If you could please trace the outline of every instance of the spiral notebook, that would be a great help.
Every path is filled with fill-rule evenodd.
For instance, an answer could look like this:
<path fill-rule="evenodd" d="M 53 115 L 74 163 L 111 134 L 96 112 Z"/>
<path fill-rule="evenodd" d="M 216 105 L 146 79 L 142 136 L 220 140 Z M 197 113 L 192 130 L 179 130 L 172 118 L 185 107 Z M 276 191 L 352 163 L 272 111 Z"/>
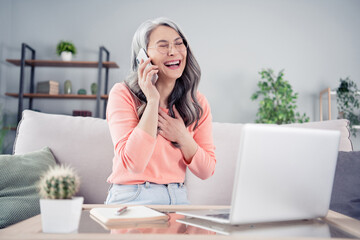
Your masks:
<path fill-rule="evenodd" d="M 112 225 L 122 223 L 142 222 L 157 221 L 168 221 L 168 215 L 147 207 L 143 206 L 129 206 L 125 212 L 120 215 L 116 215 L 116 211 L 120 208 L 94 208 L 90 210 L 90 215 L 94 217 L 101 222 L 106 225 Z"/>

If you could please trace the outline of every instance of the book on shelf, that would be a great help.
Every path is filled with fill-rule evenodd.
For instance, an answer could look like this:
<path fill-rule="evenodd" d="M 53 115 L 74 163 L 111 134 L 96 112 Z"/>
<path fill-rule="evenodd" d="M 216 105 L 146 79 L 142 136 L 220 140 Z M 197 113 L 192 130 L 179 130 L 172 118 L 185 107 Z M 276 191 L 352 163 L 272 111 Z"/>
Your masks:
<path fill-rule="evenodd" d="M 92 116 L 92 112 L 91 111 L 83 110 L 73 110 L 73 112 L 72 116 L 79 116 L 86 117 L 90 117 Z"/>
<path fill-rule="evenodd" d="M 59 94 L 59 83 L 55 81 L 51 80 L 47 81 L 39 82 L 37 84 L 36 92 L 39 93 L 49 94 L 54 95 Z"/>
<path fill-rule="evenodd" d="M 169 216 L 166 214 L 144 206 L 129 206 L 125 212 L 119 215 L 116 215 L 116 211 L 120 208 L 94 208 L 90 210 L 90 215 L 102 223 L 107 226 L 112 226 L 121 224 L 125 224 L 127 225 L 133 223 L 144 223 L 153 221 L 158 223 L 161 222 L 166 222 L 169 220 Z"/>

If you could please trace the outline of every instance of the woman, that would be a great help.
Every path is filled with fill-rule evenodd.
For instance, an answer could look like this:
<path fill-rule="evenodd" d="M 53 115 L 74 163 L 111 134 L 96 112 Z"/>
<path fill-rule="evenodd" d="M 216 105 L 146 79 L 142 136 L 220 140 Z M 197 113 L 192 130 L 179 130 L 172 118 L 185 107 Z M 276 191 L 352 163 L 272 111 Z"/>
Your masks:
<path fill-rule="evenodd" d="M 111 184 L 107 198 L 106 204 L 188 204 L 186 189 L 183 183 L 187 166 L 197 176 L 202 179 L 210 177 L 214 172 L 216 162 L 212 137 L 211 114 L 209 104 L 203 95 L 196 90 L 200 79 L 200 68 L 192 53 L 185 37 L 175 23 L 164 17 L 144 22 L 135 33 L 132 44 L 131 73 L 124 83 L 116 83 L 110 92 L 107 109 L 107 119 L 114 147 L 114 155 L 112 172 L 107 181 Z M 145 49 L 149 57 L 148 61 L 137 63 L 136 58 L 141 48 Z M 159 76 L 154 85 L 152 79 L 155 74 Z M 153 66 L 146 66 L 151 62 Z"/>

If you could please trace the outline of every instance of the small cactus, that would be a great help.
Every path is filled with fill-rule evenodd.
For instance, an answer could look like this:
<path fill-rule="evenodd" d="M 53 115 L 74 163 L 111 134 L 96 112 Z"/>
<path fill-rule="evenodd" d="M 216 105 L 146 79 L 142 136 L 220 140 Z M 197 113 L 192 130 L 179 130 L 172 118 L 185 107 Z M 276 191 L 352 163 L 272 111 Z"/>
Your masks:
<path fill-rule="evenodd" d="M 50 168 L 41 178 L 38 184 L 39 193 L 42 198 L 53 199 L 70 199 L 79 189 L 80 182 L 79 177 L 75 170 L 69 166 L 59 165 Z"/>

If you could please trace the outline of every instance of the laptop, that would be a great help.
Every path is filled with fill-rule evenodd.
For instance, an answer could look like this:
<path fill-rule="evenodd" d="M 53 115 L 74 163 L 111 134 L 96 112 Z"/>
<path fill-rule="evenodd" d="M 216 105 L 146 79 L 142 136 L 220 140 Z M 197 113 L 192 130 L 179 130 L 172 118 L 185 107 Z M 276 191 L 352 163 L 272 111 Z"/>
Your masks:
<path fill-rule="evenodd" d="M 296 237 L 327 238 L 331 238 L 331 232 L 333 227 L 323 221 L 316 219 L 301 221 L 292 221 L 272 223 L 247 224 L 241 225 L 234 225 L 217 223 L 215 222 L 197 218 L 190 218 L 189 217 L 182 219 L 176 219 L 177 222 L 203 229 L 211 231 L 223 235 L 232 235 L 252 237 L 271 237 L 275 238 L 284 237 Z M 346 235 L 346 233 L 340 232 L 345 235 L 340 236 L 354 237 L 350 235 Z M 339 231 L 337 228 L 335 231 Z"/>
<path fill-rule="evenodd" d="M 244 224 L 308 219 L 312 219 L 326 216 L 329 208 L 338 152 L 340 137 L 340 131 L 311 129 L 284 127 L 285 126 L 258 124 L 245 124 L 242 131 L 235 173 L 231 205 L 231 209 L 184 211 L 177 211 L 178 214 L 228 224 Z"/>

